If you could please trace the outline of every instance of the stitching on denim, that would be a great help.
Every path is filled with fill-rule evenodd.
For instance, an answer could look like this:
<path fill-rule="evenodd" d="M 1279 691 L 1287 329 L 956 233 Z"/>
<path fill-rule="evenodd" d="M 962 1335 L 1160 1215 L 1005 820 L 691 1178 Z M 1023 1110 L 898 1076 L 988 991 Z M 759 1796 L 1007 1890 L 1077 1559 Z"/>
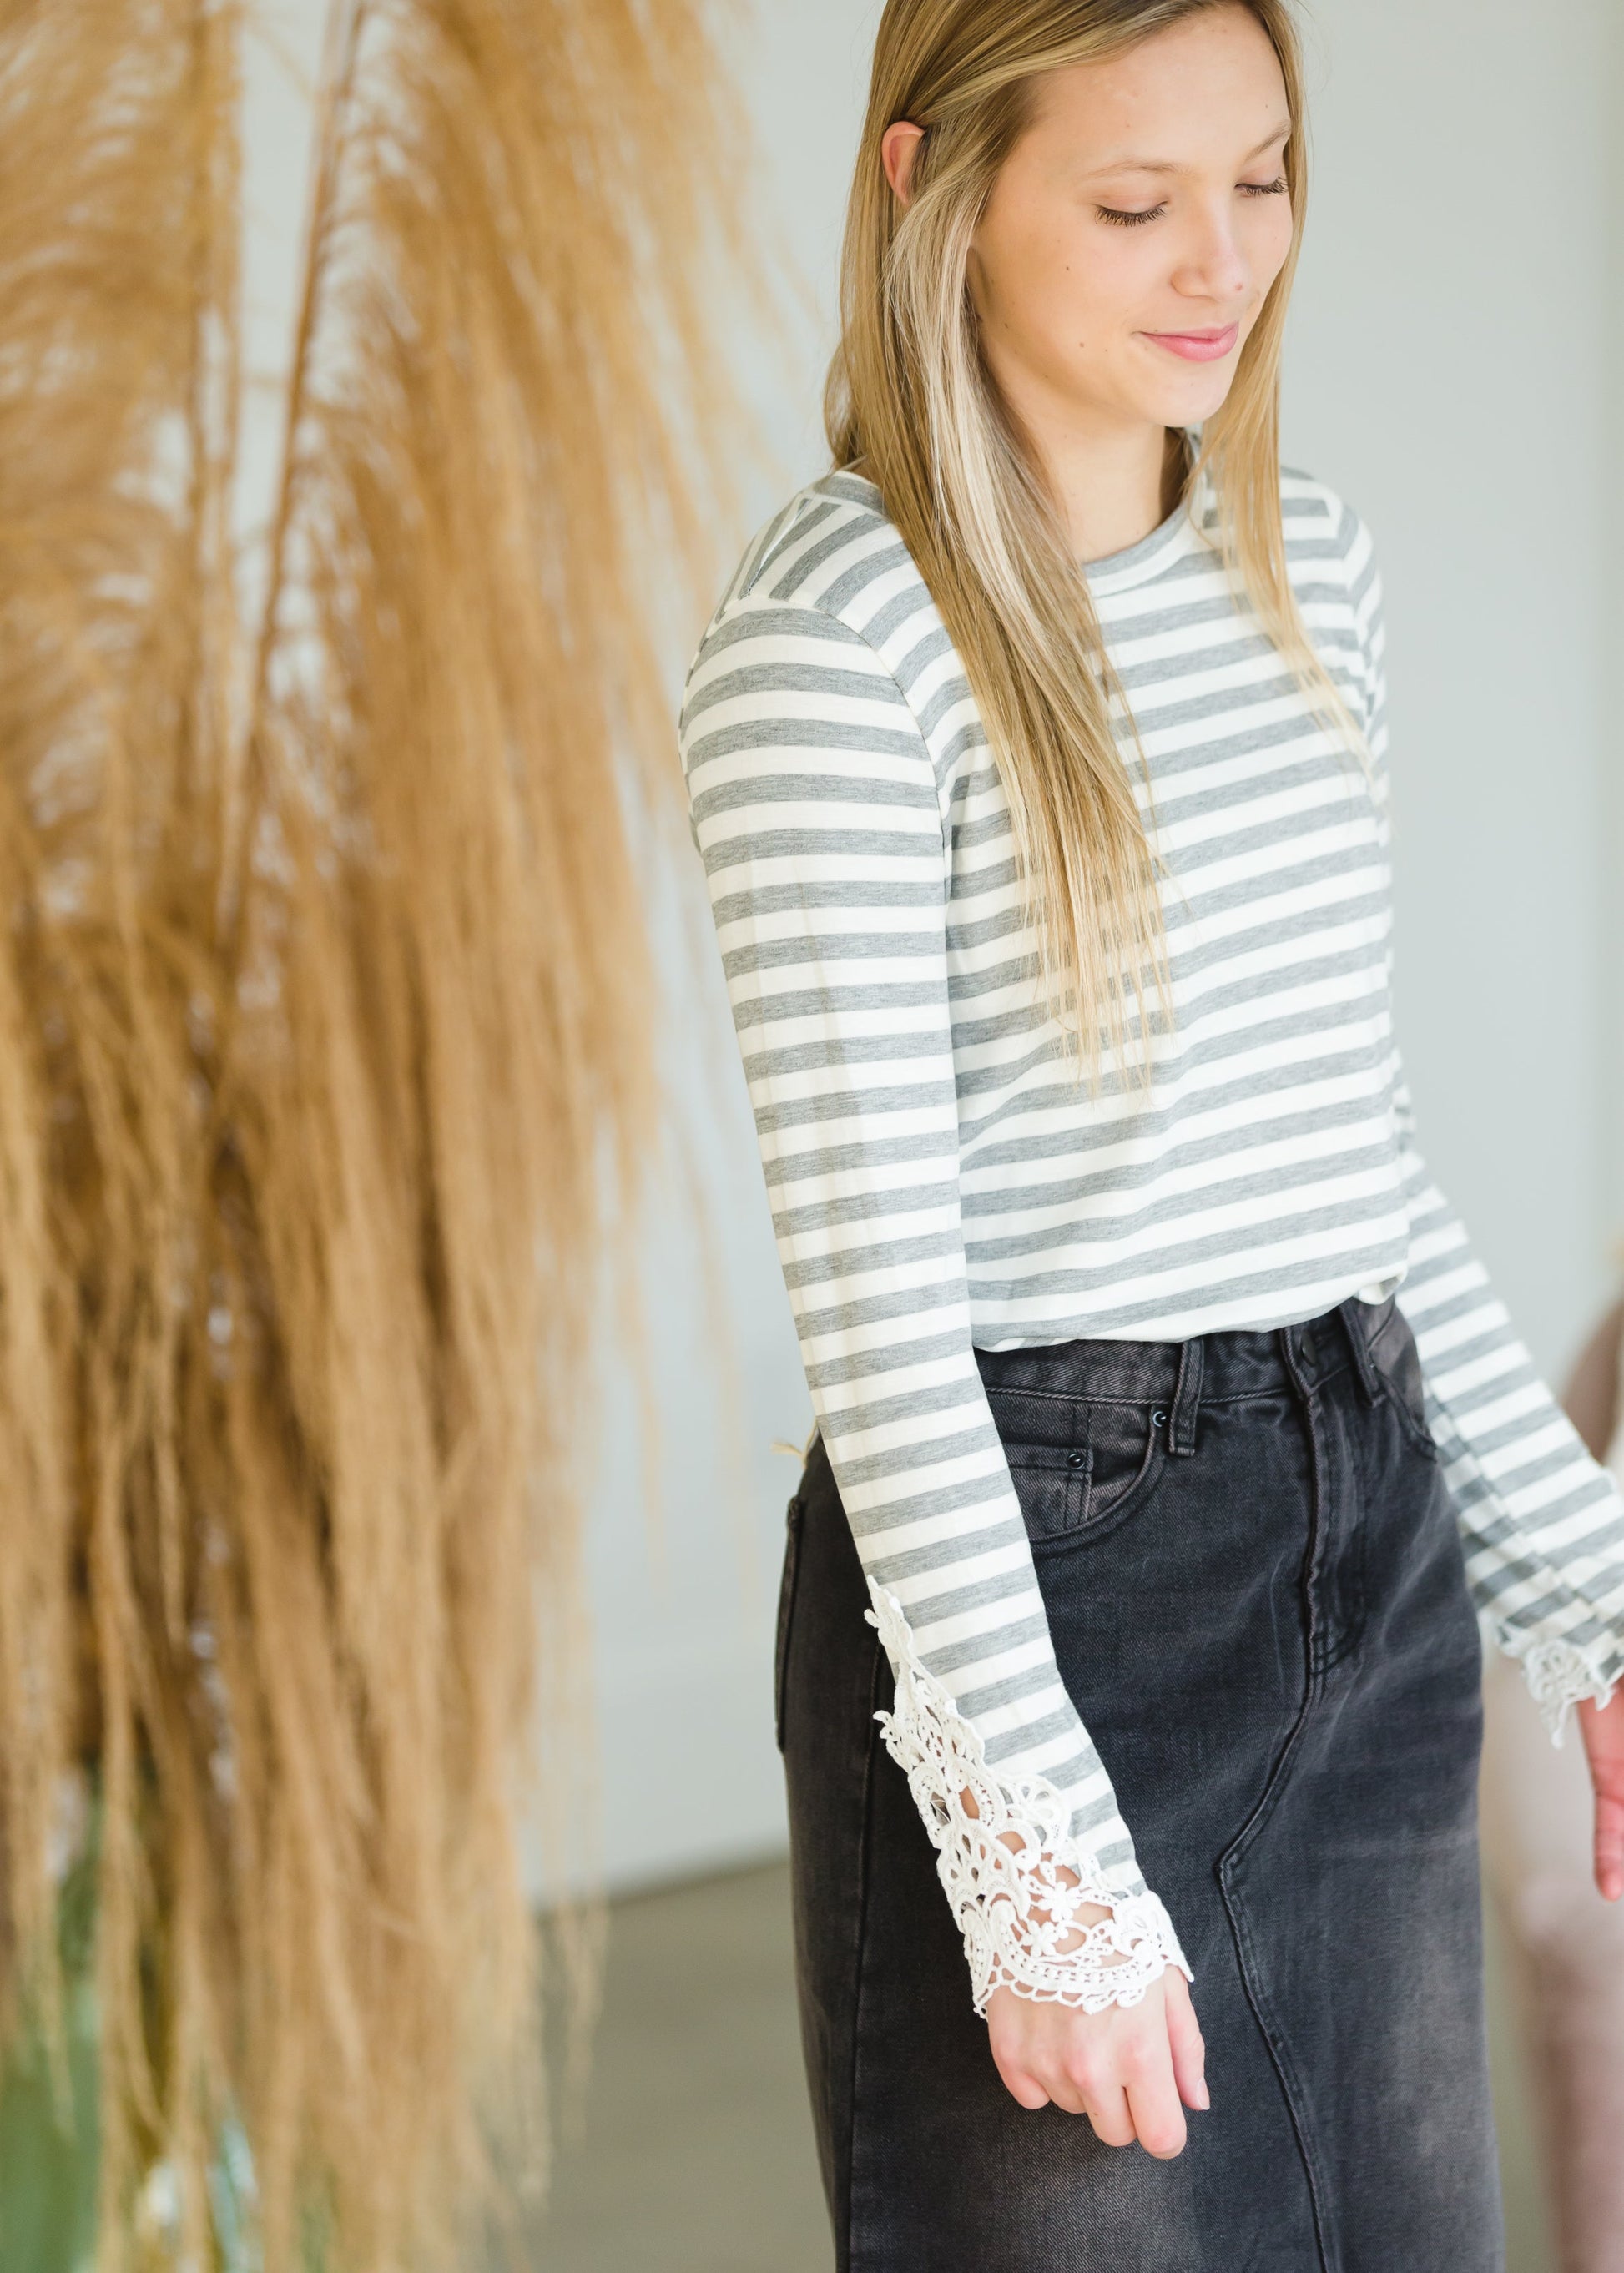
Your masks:
<path fill-rule="evenodd" d="M 1243 1986 L 1263 2035 L 1282 2087 L 1307 2184 L 1321 2273 L 1329 2273 L 1331 2262 L 1323 2199 L 1301 2082 L 1283 2031 L 1273 2019 L 1272 2006 L 1263 1989 L 1250 1932 L 1234 1883 L 1235 1872 L 1273 1813 L 1284 1789 L 1290 1764 L 1311 1716 L 1324 1693 L 1323 1674 L 1317 1662 L 1318 1592 L 1324 1548 L 1326 1497 L 1322 1457 L 1312 1411 L 1313 1393 L 1324 1382 L 1307 1384 L 1284 1330 L 1280 1338 L 1284 1366 L 1304 1428 L 1309 1452 L 1312 1534 L 1306 1601 L 1307 1625 L 1303 1702 L 1252 1815 L 1219 1859 L 1216 1876 L 1235 1939 Z M 1350 1358 L 1339 1369 L 1351 1370 Z"/>
<path fill-rule="evenodd" d="M 1173 1392 L 1152 1392 L 1140 1397 L 1090 1396 L 1086 1393 L 994 1384 L 989 1386 L 989 1396 L 1019 1397 L 1056 1403 L 1104 1405 L 1128 1407 L 1156 1406 L 1170 1399 Z M 1290 1392 L 1290 1381 L 1285 1378 L 1253 1390 L 1226 1393 L 1211 1392 L 1203 1388 L 1200 1401 L 1203 1411 L 1211 1405 L 1232 1406 L 1257 1402 Z M 1354 1370 L 1351 1358 L 1342 1358 L 1326 1372 L 1314 1374 L 1312 1384 L 1318 1389 Z"/>
<path fill-rule="evenodd" d="M 1237 1859 L 1272 1811 L 1289 1759 L 1312 1708 L 1312 1692 L 1291 1733 L 1255 1816 L 1219 1862 L 1220 1889 L 1236 1944 L 1240 1979 L 1281 2084 L 1306 2186 L 1320 2273 L 1329 2273 L 1332 2264 L 1322 2193 L 1311 2134 L 1303 2110 L 1306 2096 L 1287 2037 L 1274 2017 L 1272 2002 L 1263 1991 L 1251 1928 L 1231 1882 L 1231 1860 Z"/>

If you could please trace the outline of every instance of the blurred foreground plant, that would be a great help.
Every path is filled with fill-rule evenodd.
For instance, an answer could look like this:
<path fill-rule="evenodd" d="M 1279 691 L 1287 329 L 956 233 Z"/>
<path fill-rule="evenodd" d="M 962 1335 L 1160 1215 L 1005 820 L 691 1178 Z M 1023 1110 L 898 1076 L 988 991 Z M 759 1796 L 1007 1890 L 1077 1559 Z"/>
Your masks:
<path fill-rule="evenodd" d="M 679 814 L 660 659 L 705 557 L 730 397 L 708 342 L 702 254 L 725 223 L 734 127 L 696 0 L 343 0 L 332 20 L 281 481 L 251 609 L 231 522 L 240 417 L 240 0 L 0 0 L 0 1975 L 6 2028 L 69 2047 L 56 1917 L 74 1859 L 93 1868 L 100 2266 L 132 2266 L 157 2185 L 177 2264 L 218 2266 L 230 2241 L 210 2173 L 233 2135 L 251 2159 L 255 2249 L 283 2273 L 318 2231 L 344 2273 L 464 2262 L 499 2162 L 540 2155 L 539 1969 L 515 1844 L 538 1728 L 540 1812 L 560 1867 L 590 1847 L 590 1796 L 572 1781 L 581 1687 L 577 1474 L 593 1319 L 653 1129 L 653 976 L 627 831 L 628 806 Z"/>

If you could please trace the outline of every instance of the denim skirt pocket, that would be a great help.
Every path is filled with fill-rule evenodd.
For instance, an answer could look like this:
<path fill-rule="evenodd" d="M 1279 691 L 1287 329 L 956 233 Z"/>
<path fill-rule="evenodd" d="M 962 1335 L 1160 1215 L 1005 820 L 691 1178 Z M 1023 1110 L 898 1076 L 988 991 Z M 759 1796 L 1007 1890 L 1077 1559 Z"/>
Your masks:
<path fill-rule="evenodd" d="M 799 1491 L 788 1501 L 786 1517 L 786 1539 L 777 1615 L 774 1660 L 775 1738 L 780 1754 L 785 1751 L 786 1710 L 790 1639 L 798 1574 L 803 1505 Z"/>
<path fill-rule="evenodd" d="M 1166 1412 L 1150 1406 L 1109 1399 L 1092 1400 L 1016 1389 L 990 1388 L 988 1401 L 1004 1447 L 1027 1533 L 1034 1547 L 1089 1543 L 1117 1527 L 1147 1505 L 1162 1477 L 1166 1452 Z"/>

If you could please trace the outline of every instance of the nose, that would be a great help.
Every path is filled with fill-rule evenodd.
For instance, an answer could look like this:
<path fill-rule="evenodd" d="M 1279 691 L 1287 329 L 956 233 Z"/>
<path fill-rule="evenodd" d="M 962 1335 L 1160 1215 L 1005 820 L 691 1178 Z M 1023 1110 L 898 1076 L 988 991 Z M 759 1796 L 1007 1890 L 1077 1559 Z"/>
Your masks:
<path fill-rule="evenodd" d="M 1192 298 L 1208 300 L 1230 308 L 1247 298 L 1251 284 L 1251 269 L 1235 230 L 1233 214 L 1228 206 L 1203 206 L 1191 214 L 1172 279 L 1176 289 Z"/>

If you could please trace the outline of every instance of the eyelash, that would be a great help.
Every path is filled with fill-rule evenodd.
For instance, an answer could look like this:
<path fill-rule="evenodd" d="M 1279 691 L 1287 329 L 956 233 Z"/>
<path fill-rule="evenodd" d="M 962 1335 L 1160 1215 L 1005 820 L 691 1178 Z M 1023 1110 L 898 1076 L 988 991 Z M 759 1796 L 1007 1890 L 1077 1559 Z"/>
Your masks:
<path fill-rule="evenodd" d="M 1146 225 L 1161 217 L 1168 210 L 1164 202 L 1153 208 L 1138 211 L 1097 206 L 1096 211 L 1101 220 L 1113 225 L 1126 228 Z M 1237 185 L 1245 195 L 1257 198 L 1286 194 L 1289 185 L 1284 175 L 1268 184 L 1242 184 Z"/>

